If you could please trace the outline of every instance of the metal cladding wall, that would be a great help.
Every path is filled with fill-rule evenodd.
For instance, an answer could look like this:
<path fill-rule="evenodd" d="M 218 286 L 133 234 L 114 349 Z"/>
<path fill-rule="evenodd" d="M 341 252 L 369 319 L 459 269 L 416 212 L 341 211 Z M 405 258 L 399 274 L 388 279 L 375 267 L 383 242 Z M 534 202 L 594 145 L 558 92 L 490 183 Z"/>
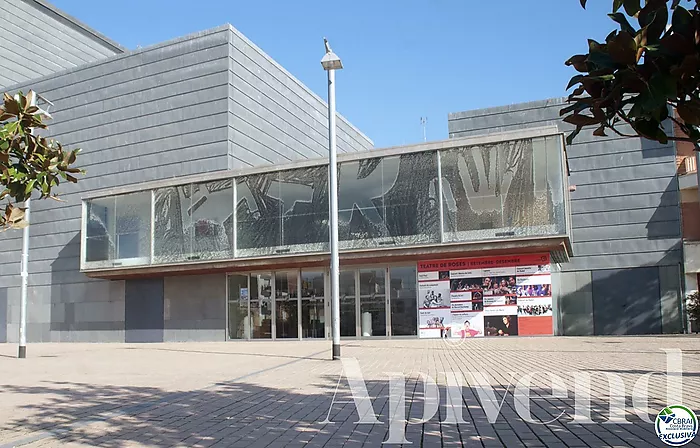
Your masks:
<path fill-rule="evenodd" d="M 229 78 L 229 121 L 230 135 L 229 148 L 230 168 L 271 164 L 280 164 L 302 159 L 324 158 L 328 156 L 328 118 L 327 104 L 240 33 L 231 27 L 229 46 L 230 69 Z M 370 150 L 373 146 L 373 142 L 342 117 L 338 116 L 337 150 L 342 153 Z M 318 77 L 326 77 L 319 64 Z"/>
<path fill-rule="evenodd" d="M 57 10 L 42 0 L 3 0 L 0 4 L 0 68 L 0 90 L 25 81 L 121 53 L 125 51 L 121 46 L 85 26 L 71 17 Z"/>
<path fill-rule="evenodd" d="M 64 202 L 36 201 L 32 203 L 29 273 L 28 341 L 124 341 L 126 336 L 125 291 L 131 288 L 122 281 L 108 281 L 92 279 L 79 272 L 81 212 L 81 199 L 88 191 L 137 184 L 141 182 L 277 162 L 275 158 L 260 158 L 263 149 L 254 142 L 264 142 L 280 154 L 280 160 L 299 160 L 316 154 L 325 143 L 318 141 L 314 153 L 296 139 L 282 140 L 270 125 L 272 118 L 264 114 L 247 116 L 245 125 L 234 114 L 245 115 L 240 107 L 231 108 L 233 98 L 238 98 L 232 74 L 243 69 L 258 73 L 249 60 L 234 70 L 235 36 L 242 39 L 228 24 L 217 28 L 60 72 L 13 88 L 26 90 L 31 87 L 53 102 L 50 133 L 68 147 L 83 148 L 77 164 L 88 172 L 76 185 L 62 184 L 58 190 Z M 21 231 L 0 234 L 0 329 L 0 341 L 14 341 L 18 338 Z M 253 99 L 274 96 L 271 91 L 282 86 L 297 86 L 298 82 L 279 68 L 280 85 L 271 86 L 259 77 L 250 78 L 245 85 Z M 322 133 L 327 133 L 323 115 L 304 119 L 296 110 L 285 118 L 287 124 L 278 127 L 296 127 L 308 135 L 310 123 Z M 348 152 L 371 148 L 371 142 L 345 123 L 338 134 Z M 323 102 L 301 87 L 294 87 L 298 93 L 296 98 L 285 91 L 276 95 L 286 97 L 300 110 L 310 103 L 323 108 Z M 163 301 L 175 310 L 178 304 L 169 303 L 169 288 L 166 282 Z M 219 298 L 222 308 L 225 300 L 223 292 Z M 200 301 L 213 299 L 208 296 L 195 298 Z M 265 55 L 258 58 L 274 65 Z M 249 141 L 241 143 L 244 134 Z M 134 332 L 131 341 L 139 338 Z"/>
<path fill-rule="evenodd" d="M 682 251 L 679 192 L 675 161 L 675 146 L 671 143 L 665 145 L 638 138 L 594 137 L 591 130 L 584 130 L 567 149 L 570 171 L 570 184 L 577 187 L 571 194 L 571 211 L 573 255 L 571 262 L 562 265 L 557 281 L 560 289 L 558 333 L 569 335 L 658 333 L 675 333 L 682 330 L 681 313 L 681 275 Z M 573 128 L 559 119 L 559 112 L 566 100 L 562 98 L 449 114 L 448 127 L 451 138 L 516 130 L 554 124 L 567 133 Z M 635 302 L 634 293 L 645 283 L 656 299 L 642 298 L 643 304 Z M 633 288 L 624 288 L 632 280 L 638 285 Z M 605 291 L 604 303 L 599 297 L 601 289 Z"/>

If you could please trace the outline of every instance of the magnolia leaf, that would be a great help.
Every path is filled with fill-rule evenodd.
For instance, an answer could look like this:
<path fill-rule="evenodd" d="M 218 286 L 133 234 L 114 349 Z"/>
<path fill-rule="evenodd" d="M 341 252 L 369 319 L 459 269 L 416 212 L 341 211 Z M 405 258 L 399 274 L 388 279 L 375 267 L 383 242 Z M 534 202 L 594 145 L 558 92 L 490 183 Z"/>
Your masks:
<path fill-rule="evenodd" d="M 621 30 L 630 34 L 631 35 L 636 35 L 636 30 L 632 27 L 627 19 L 623 13 L 618 12 L 611 14 L 607 14 L 611 19 L 621 25 Z M 617 11 L 618 7 L 615 11 Z"/>
<path fill-rule="evenodd" d="M 563 121 L 572 124 L 576 126 L 585 126 L 597 124 L 601 121 L 594 117 L 578 114 L 573 114 L 565 117 Z"/>

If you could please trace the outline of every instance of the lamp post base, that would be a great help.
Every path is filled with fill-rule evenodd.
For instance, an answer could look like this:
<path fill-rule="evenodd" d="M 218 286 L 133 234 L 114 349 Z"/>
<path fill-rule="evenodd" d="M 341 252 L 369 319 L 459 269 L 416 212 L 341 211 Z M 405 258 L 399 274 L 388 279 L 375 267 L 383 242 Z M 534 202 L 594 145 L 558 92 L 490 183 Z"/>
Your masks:
<path fill-rule="evenodd" d="M 19 346 L 18 354 L 18 358 L 22 359 L 26 358 L 26 346 Z"/>
<path fill-rule="evenodd" d="M 340 359 L 340 345 L 338 344 L 333 344 L 332 349 L 332 354 L 333 360 L 337 360 Z"/>

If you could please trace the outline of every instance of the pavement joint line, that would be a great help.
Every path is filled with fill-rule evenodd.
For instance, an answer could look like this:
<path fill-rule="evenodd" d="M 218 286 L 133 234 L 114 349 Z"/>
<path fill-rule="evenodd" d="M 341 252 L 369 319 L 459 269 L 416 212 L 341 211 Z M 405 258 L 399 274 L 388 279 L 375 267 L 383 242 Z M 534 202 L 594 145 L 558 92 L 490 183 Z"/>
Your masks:
<path fill-rule="evenodd" d="M 117 417 L 126 416 L 134 416 L 149 408 L 154 408 L 169 402 L 174 402 L 193 392 L 203 391 L 244 380 L 257 375 L 265 373 L 306 360 L 313 359 L 313 357 L 329 351 L 325 349 L 306 356 L 291 360 L 280 364 L 255 371 L 232 379 L 189 391 L 172 393 L 154 402 L 143 404 L 138 404 L 119 410 L 108 413 L 104 416 L 76 421 L 64 429 L 44 431 L 25 437 L 1 444 L 0 448 L 13 448 L 29 444 L 41 440 L 52 437 L 65 435 L 71 430 L 81 428 L 99 422 L 104 422 Z"/>

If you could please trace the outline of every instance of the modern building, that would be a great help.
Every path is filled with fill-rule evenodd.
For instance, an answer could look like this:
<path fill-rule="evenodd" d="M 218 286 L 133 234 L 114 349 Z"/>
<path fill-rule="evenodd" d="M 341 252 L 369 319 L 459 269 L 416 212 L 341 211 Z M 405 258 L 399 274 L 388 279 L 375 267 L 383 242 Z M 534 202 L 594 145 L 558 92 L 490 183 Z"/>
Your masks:
<path fill-rule="evenodd" d="M 50 133 L 66 146 L 83 148 L 78 164 L 88 172 L 77 184 L 60 185 L 63 202 L 39 201 L 32 204 L 28 328 L 28 341 L 166 341 L 330 338 L 327 127 L 327 104 L 229 25 L 129 52 L 41 1 L 10 0 L 4 7 L 67 27 L 62 33 L 83 39 L 84 49 L 100 47 L 101 55 L 36 76 L 12 79 L 8 91 L 35 89 L 53 103 Z M 685 287 L 677 147 L 635 139 L 601 139 L 582 132 L 573 146 L 563 144 L 568 127 L 559 120 L 560 99 L 449 115 L 448 140 L 375 150 L 371 141 L 342 117 L 338 119 L 341 324 L 342 337 L 439 337 L 447 327 L 452 337 L 551 334 L 567 335 L 673 333 L 684 331 L 682 301 Z M 21 232 L 0 234 L 0 342 L 18 340 Z M 49 37 L 36 46 L 60 41 Z"/>

